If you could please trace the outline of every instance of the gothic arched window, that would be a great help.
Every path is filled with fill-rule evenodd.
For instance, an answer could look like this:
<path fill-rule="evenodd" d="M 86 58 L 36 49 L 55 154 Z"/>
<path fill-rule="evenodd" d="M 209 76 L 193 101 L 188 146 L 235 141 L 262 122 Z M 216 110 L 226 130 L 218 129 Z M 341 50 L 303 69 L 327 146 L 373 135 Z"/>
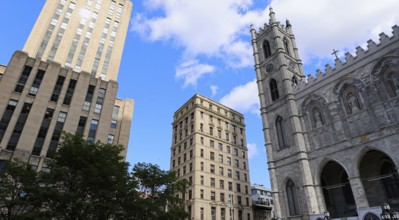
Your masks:
<path fill-rule="evenodd" d="M 277 85 L 277 81 L 275 79 L 271 79 L 270 82 L 270 89 L 272 101 L 273 101 L 279 98 L 278 88 Z"/>
<path fill-rule="evenodd" d="M 391 94 L 394 96 L 399 96 L 399 73 L 392 72 L 388 74 L 386 78 L 388 82 L 389 88 L 391 90 Z"/>
<path fill-rule="evenodd" d="M 298 214 L 300 214 L 298 202 L 295 185 L 293 181 L 289 180 L 287 183 L 286 188 L 287 195 L 287 199 L 289 211 L 290 216 L 300 215 Z"/>
<path fill-rule="evenodd" d="M 283 118 L 280 116 L 279 115 L 276 119 L 276 124 L 275 122 L 277 136 L 279 148 L 284 148 L 288 146 L 288 145 L 285 134 Z"/>
<path fill-rule="evenodd" d="M 291 80 L 293 84 L 298 85 L 298 81 L 296 76 L 293 76 Z"/>
<path fill-rule="evenodd" d="M 284 44 L 284 48 L 287 54 L 290 55 L 289 47 L 288 44 L 288 40 L 285 38 L 284 37 L 283 44 Z"/>
<path fill-rule="evenodd" d="M 265 40 L 263 43 L 263 47 L 265 59 L 269 57 L 270 55 L 271 57 L 271 53 L 270 44 L 268 40 Z"/>

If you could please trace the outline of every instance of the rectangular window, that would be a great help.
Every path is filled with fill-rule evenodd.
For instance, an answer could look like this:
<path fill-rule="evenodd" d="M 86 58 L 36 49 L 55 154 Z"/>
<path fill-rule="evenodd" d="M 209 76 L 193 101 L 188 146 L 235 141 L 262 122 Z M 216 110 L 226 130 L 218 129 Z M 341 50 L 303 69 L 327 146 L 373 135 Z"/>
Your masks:
<path fill-rule="evenodd" d="M 211 220 L 216 220 L 216 207 L 211 207 Z"/>
<path fill-rule="evenodd" d="M 210 180 L 211 184 L 211 187 L 215 187 L 215 178 L 211 178 Z"/>
<path fill-rule="evenodd" d="M 2 117 L 0 121 L 0 142 L 1 142 L 4 135 L 9 124 L 9 122 L 12 116 L 17 105 L 17 101 L 15 100 L 9 100 L 8 104 Z"/>
<path fill-rule="evenodd" d="M 65 82 L 65 77 L 61 76 L 58 76 L 58 77 L 55 87 L 54 87 L 52 95 L 50 100 L 54 102 L 57 102 L 61 92 L 63 86 L 64 80 Z"/>
<path fill-rule="evenodd" d="M 228 169 L 228 177 L 230 177 L 231 179 L 232 175 L 232 170 L 230 169 Z"/>
<path fill-rule="evenodd" d="M 200 198 L 203 199 L 204 199 L 204 191 L 202 188 L 200 191 Z M 201 208 L 202 210 L 200 211 L 203 211 L 203 208 Z M 201 219 L 203 219 L 202 217 Z M 203 215 L 203 212 L 202 213 Z"/>
<path fill-rule="evenodd" d="M 213 148 L 214 148 L 214 141 L 212 140 L 210 140 L 210 147 Z"/>
<path fill-rule="evenodd" d="M 32 155 L 34 155 L 39 156 L 41 152 L 46 136 L 54 113 L 54 109 L 50 109 L 48 108 L 45 113 L 40 129 L 35 142 L 34 147 L 32 151 Z"/>
<path fill-rule="evenodd" d="M 216 196 L 215 191 L 211 191 L 211 200 L 214 201 L 216 200 Z"/>
<path fill-rule="evenodd" d="M 220 186 L 219 184 L 220 189 L 224 189 L 224 180 L 220 180 Z"/>
<path fill-rule="evenodd" d="M 224 175 L 224 171 L 223 167 L 219 167 L 219 175 L 223 176 Z"/>
<path fill-rule="evenodd" d="M 82 110 L 89 111 L 90 109 L 91 103 L 93 96 L 95 88 L 95 86 L 93 85 L 89 85 L 86 95 Z"/>
<path fill-rule="evenodd" d="M 223 155 L 219 154 L 219 162 L 222 163 L 223 163 Z"/>
<path fill-rule="evenodd" d="M 233 183 L 232 182 L 228 182 L 228 189 L 231 191 L 233 191 Z"/>
<path fill-rule="evenodd" d="M 99 89 L 99 90 L 97 99 L 95 108 L 94 112 L 100 114 L 101 112 L 102 106 L 104 102 L 105 92 L 106 90 L 102 88 Z"/>
<path fill-rule="evenodd" d="M 225 194 L 224 193 L 220 193 L 220 201 L 223 202 L 225 201 Z"/>
<path fill-rule="evenodd" d="M 63 128 L 67 115 L 67 113 L 65 112 L 60 112 L 58 118 L 57 117 L 57 122 L 54 129 L 53 133 L 47 153 L 46 157 L 50 158 L 54 158 L 62 132 Z"/>
<path fill-rule="evenodd" d="M 225 208 L 221 208 L 221 220 L 226 220 L 225 213 Z M 250 220 L 249 217 L 248 220 Z"/>
<path fill-rule="evenodd" d="M 215 160 L 214 152 L 210 152 L 210 158 L 211 160 Z"/>
<path fill-rule="evenodd" d="M 199 163 L 201 164 L 201 171 L 204 171 L 204 162 Z"/>
<path fill-rule="evenodd" d="M 10 138 L 6 149 L 12 151 L 14 151 L 18 143 L 23 130 L 31 108 L 32 104 L 28 103 L 24 103 L 23 107 L 15 125 L 14 129 Z"/>
<path fill-rule="evenodd" d="M 68 86 L 66 94 L 64 98 L 63 104 L 68 105 L 70 105 L 72 98 L 77 81 L 72 79 L 71 79 Z"/>
<path fill-rule="evenodd" d="M 222 151 L 223 151 L 223 147 L 222 143 L 219 143 L 218 146 L 219 150 Z"/>
<path fill-rule="evenodd" d="M 40 87 L 42 80 L 44 76 L 45 72 L 44 70 L 38 70 L 37 74 L 36 75 L 33 83 L 30 89 L 29 94 L 29 95 L 33 96 L 37 96 L 36 95 Z"/>
<path fill-rule="evenodd" d="M 20 77 L 16 86 L 14 90 L 15 92 L 22 93 L 22 92 L 27 81 L 31 72 L 32 68 L 33 67 L 28 66 L 24 66 L 24 68 Z"/>
<path fill-rule="evenodd" d="M 86 117 L 82 116 L 80 116 L 80 117 L 77 129 L 76 134 L 81 135 L 83 136 L 86 123 L 87 119 Z"/>
<path fill-rule="evenodd" d="M 211 173 L 215 173 L 215 167 L 212 163 L 210 166 L 210 171 Z"/>
<path fill-rule="evenodd" d="M 237 183 L 236 186 L 236 190 L 237 192 L 241 192 L 241 188 L 239 183 Z"/>
<path fill-rule="evenodd" d="M 239 171 L 235 171 L 236 177 L 236 179 L 240 180 L 240 175 Z"/>
<path fill-rule="evenodd" d="M 93 143 L 94 141 L 96 136 L 96 132 L 98 127 L 98 120 L 92 119 L 90 126 L 89 132 L 87 140 L 88 142 Z"/>
<path fill-rule="evenodd" d="M 109 144 L 113 144 L 114 140 L 114 135 L 110 134 L 109 134 L 107 139 L 107 143 Z"/>

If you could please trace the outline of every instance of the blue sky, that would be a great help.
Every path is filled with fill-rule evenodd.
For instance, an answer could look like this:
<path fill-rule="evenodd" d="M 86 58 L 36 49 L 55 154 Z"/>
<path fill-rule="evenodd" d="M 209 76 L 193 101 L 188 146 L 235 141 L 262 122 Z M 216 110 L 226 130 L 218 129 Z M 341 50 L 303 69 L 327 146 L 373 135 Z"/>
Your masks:
<path fill-rule="evenodd" d="M 132 164 L 139 162 L 149 162 L 158 164 L 163 169 L 169 169 L 173 113 L 183 104 L 196 93 L 200 93 L 239 111 L 245 115 L 247 138 L 250 160 L 249 164 L 251 183 L 262 184 L 270 188 L 261 122 L 258 112 L 259 104 L 253 66 L 252 49 L 250 43 L 249 26 L 252 22 L 257 30 L 268 20 L 269 0 L 148 0 L 138 1 L 132 0 L 134 4 L 130 28 L 127 37 L 118 80 L 119 84 L 118 97 L 135 99 L 135 108 L 130 137 L 127 160 Z M 338 54 L 343 59 L 345 52 L 354 54 L 355 48 L 359 45 L 366 49 L 368 38 L 378 42 L 378 34 L 384 32 L 391 36 L 391 26 L 399 23 L 399 1 L 395 0 L 276 0 L 271 2 L 278 20 L 284 22 L 287 17 L 291 22 L 306 74 L 314 74 L 318 68 L 323 71 L 327 63 L 333 64 L 332 49 L 340 50 Z M 22 48 L 45 0 L 23 1 L 12 1 L 0 0 L 0 64 L 7 64 L 13 52 Z"/>

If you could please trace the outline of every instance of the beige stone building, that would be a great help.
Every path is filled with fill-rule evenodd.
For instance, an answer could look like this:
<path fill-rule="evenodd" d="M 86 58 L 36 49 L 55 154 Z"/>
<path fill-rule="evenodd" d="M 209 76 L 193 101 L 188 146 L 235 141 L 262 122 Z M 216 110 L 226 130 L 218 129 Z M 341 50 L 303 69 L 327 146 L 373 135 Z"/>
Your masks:
<path fill-rule="evenodd" d="M 53 61 L 58 63 L 63 67 L 69 67 L 78 72 L 82 71 L 87 72 L 96 78 L 101 77 L 104 81 L 112 80 L 116 81 L 117 77 L 128 27 L 132 10 L 132 4 L 130 0 L 86 0 L 82 1 L 74 0 L 47 0 L 24 46 L 23 51 L 27 52 L 28 56 L 48 62 Z"/>
<path fill-rule="evenodd" d="M 270 8 L 270 21 L 257 31 L 252 26 L 251 31 L 263 126 L 272 189 L 277 217 L 285 219 L 323 219 L 327 210 L 331 218 L 340 219 L 379 219 L 382 212 L 381 205 L 386 202 L 390 204 L 393 211 L 399 211 L 399 34 L 399 27 L 394 25 L 391 37 L 381 32 L 378 44 L 370 39 L 367 43 L 367 50 L 357 46 L 355 55 L 347 53 L 343 61 L 337 57 L 334 68 L 327 64 L 325 72 L 318 70 L 316 76 L 305 77 L 291 25 L 288 21 L 283 25 L 276 21 L 274 12 Z"/>
<path fill-rule="evenodd" d="M 245 219 L 252 220 L 251 197 L 250 193 L 251 188 L 250 183 L 246 141 L 244 118 L 242 114 L 201 95 L 196 94 L 174 113 L 173 134 L 171 152 L 171 169 L 177 172 L 179 178 L 184 178 L 188 180 L 190 185 L 185 196 L 187 210 L 191 215 L 190 219 L 201 220 L 212 220 Z"/>
<path fill-rule="evenodd" d="M 132 2 L 122 0 L 116 1 L 106 0 L 88 1 L 66 0 L 47 0 L 39 17 L 26 43 L 23 51 L 16 51 L 11 58 L 7 66 L 0 66 L 0 161 L 12 158 L 18 158 L 28 162 L 40 170 L 45 166 L 46 159 L 53 157 L 59 143 L 62 131 L 83 135 L 89 141 L 100 141 L 105 143 L 118 144 L 125 146 L 122 156 L 126 157 L 130 130 L 134 106 L 133 99 L 120 100 L 116 97 L 118 86 L 116 80 L 122 52 L 132 8 Z M 100 54 L 98 65 L 92 56 Z"/>

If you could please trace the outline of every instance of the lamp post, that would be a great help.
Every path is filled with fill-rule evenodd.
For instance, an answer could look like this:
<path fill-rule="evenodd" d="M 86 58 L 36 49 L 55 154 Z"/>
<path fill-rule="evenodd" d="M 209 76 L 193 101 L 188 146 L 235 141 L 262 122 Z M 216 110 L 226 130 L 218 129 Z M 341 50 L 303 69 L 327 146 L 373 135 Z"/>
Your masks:
<path fill-rule="evenodd" d="M 384 203 L 381 207 L 382 208 L 381 219 L 382 220 L 399 220 L 399 213 L 397 212 L 391 212 L 390 207 L 388 203 Z"/>

